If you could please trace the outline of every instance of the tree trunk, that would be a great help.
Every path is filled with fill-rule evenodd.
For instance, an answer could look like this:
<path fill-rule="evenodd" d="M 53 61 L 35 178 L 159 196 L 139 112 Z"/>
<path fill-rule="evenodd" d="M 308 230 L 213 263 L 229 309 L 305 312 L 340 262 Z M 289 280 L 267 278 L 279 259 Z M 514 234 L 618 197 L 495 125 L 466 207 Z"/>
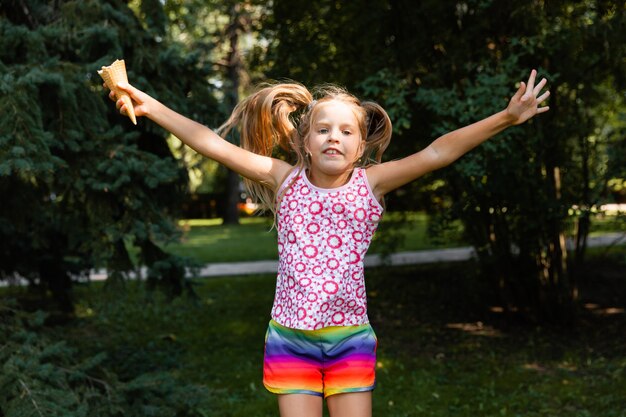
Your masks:
<path fill-rule="evenodd" d="M 241 6 L 238 2 L 233 2 L 230 7 L 229 13 L 230 17 L 230 23 L 226 31 L 230 49 L 227 59 L 227 78 L 229 82 L 229 88 L 226 95 L 227 101 L 231 109 L 235 107 L 239 101 L 239 90 L 241 82 L 242 61 L 238 43 L 239 43 L 239 34 L 245 28 L 242 23 Z M 240 179 L 238 174 L 228 169 L 227 178 L 227 191 L 226 206 L 224 214 L 224 224 L 239 224 L 239 214 L 238 205 L 240 197 Z"/>
<path fill-rule="evenodd" d="M 227 183 L 226 201 L 223 220 L 223 223 L 231 225 L 235 224 L 239 224 L 239 211 L 238 207 L 240 190 L 240 178 L 237 173 L 227 168 Z"/>
<path fill-rule="evenodd" d="M 72 282 L 69 273 L 65 267 L 62 254 L 52 249 L 48 255 L 39 260 L 38 265 L 40 281 L 46 284 L 56 303 L 60 311 L 65 314 L 74 314 L 74 308 L 72 294 Z M 58 238 L 64 238 L 64 236 L 58 235 Z M 59 247 L 65 247 L 65 245 L 59 245 Z"/>
<path fill-rule="evenodd" d="M 169 295 L 173 297 L 180 296 L 186 289 L 193 295 L 193 290 L 191 286 L 185 279 L 185 267 L 175 257 L 170 255 L 165 252 L 151 240 L 144 240 L 140 245 L 144 261 L 149 268 L 147 279 L 148 288 L 155 288 L 160 287 Z"/>
<path fill-rule="evenodd" d="M 541 312 L 547 321 L 563 323 L 570 322 L 573 318 L 573 292 L 567 262 L 567 252 L 564 234 L 560 226 L 561 222 L 558 213 L 552 213 L 547 224 L 547 245 L 539 260 L 541 267 L 539 271 Z M 547 172 L 552 175 L 548 179 L 555 201 L 561 201 L 561 175 L 559 166 L 552 166 L 547 168 Z"/>
<path fill-rule="evenodd" d="M 582 212 L 578 218 L 577 222 L 576 239 L 574 262 L 574 274 L 580 281 L 579 273 L 582 269 L 587 246 L 587 240 L 591 225 L 590 212 L 592 204 L 591 197 L 591 188 L 590 167 L 589 169 L 590 157 L 589 145 L 586 136 L 581 136 L 580 140 L 582 156 Z"/>

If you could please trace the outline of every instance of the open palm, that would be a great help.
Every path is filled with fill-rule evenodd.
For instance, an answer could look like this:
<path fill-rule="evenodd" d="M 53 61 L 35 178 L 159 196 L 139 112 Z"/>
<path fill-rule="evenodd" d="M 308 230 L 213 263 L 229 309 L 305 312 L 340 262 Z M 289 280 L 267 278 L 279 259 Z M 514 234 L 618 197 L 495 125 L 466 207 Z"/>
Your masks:
<path fill-rule="evenodd" d="M 537 114 L 543 113 L 549 110 L 549 106 L 538 107 L 538 106 L 550 96 L 550 92 L 546 91 L 539 95 L 548 81 L 544 78 L 535 86 L 535 80 L 537 73 L 533 68 L 530 75 L 527 83 L 521 82 L 520 86 L 516 93 L 511 99 L 506 110 L 513 119 L 513 124 L 516 125 L 523 123 Z"/>

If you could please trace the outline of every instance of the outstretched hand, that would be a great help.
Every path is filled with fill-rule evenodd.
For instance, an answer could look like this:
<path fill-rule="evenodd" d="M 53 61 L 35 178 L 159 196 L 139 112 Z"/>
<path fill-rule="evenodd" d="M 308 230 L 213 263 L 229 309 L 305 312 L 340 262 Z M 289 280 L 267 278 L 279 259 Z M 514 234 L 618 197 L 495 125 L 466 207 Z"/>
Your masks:
<path fill-rule="evenodd" d="M 136 118 L 137 117 L 149 115 L 150 111 L 149 106 L 150 96 L 127 83 L 121 82 L 117 84 L 118 88 L 128 93 L 133 103 L 134 110 Z M 114 92 L 110 90 L 109 97 L 111 100 L 116 102 L 116 107 L 122 115 L 127 115 L 127 111 L 126 107 L 121 99 L 117 100 Z M 102 85 L 107 88 L 106 84 Z"/>
<path fill-rule="evenodd" d="M 535 80 L 537 73 L 533 68 L 530 75 L 527 83 L 521 82 L 520 86 L 516 93 L 511 99 L 506 110 L 511 117 L 513 126 L 523 123 L 538 114 L 543 113 L 549 110 L 549 106 L 538 107 L 539 105 L 549 97 L 550 92 L 546 91 L 539 95 L 548 81 L 544 78 L 535 86 Z"/>

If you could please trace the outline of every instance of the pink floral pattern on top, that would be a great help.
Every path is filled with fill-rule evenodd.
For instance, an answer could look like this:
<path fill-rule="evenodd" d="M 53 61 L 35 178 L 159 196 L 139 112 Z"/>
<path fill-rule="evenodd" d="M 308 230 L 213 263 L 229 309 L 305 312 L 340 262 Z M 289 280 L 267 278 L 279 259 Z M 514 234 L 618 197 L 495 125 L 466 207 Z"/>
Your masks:
<path fill-rule="evenodd" d="M 355 169 L 349 182 L 343 186 L 332 189 L 322 189 L 311 184 L 304 171 L 292 173 L 284 182 L 280 191 L 282 195 L 277 214 L 279 261 L 276 292 L 271 317 L 282 326 L 306 330 L 314 330 L 330 326 L 348 326 L 368 323 L 363 261 L 383 212 L 383 208 L 376 200 L 369 186 L 364 169 Z"/>

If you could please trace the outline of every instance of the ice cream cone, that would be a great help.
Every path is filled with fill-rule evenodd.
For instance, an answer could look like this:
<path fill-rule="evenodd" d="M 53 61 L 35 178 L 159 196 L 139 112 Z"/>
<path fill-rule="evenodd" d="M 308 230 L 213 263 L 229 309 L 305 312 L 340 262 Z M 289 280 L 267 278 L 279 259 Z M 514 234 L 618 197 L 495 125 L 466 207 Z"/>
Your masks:
<path fill-rule="evenodd" d="M 137 124 L 133 105 L 130 96 L 124 91 L 118 88 L 117 85 L 120 82 L 128 83 L 127 75 L 124 60 L 117 60 L 109 66 L 104 66 L 97 72 L 103 79 L 110 90 L 114 92 L 117 100 L 122 99 L 127 111 L 128 116 L 135 125 Z"/>

